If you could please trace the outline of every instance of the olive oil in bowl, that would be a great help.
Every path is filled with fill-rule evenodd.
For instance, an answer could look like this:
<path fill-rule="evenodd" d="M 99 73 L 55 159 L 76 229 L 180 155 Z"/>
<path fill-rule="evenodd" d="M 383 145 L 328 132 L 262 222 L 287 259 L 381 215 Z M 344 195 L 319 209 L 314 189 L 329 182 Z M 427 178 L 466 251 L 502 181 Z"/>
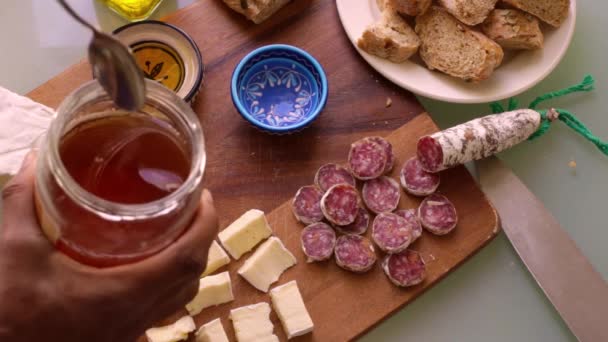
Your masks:
<path fill-rule="evenodd" d="M 156 9 L 163 0 L 99 0 L 111 9 L 126 19 L 130 21 L 138 21 L 147 19 Z"/>

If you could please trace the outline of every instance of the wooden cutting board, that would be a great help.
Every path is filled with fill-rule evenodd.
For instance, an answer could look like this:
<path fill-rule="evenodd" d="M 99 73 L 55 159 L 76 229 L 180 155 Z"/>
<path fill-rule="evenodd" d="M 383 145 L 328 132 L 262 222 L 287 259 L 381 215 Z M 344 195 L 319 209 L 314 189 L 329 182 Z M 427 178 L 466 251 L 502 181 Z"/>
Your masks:
<path fill-rule="evenodd" d="M 299 245 L 299 235 L 302 228 L 292 216 L 287 202 L 300 186 L 312 183 L 317 168 L 327 162 L 345 162 L 350 143 L 362 137 L 372 135 L 388 135 L 396 150 L 397 162 L 396 177 L 400 164 L 414 154 L 416 140 L 422 135 L 434 132 L 437 128 L 413 95 L 384 80 L 361 59 L 346 37 L 340 24 L 334 2 L 327 0 L 296 0 L 262 25 L 255 25 L 229 10 L 218 0 L 202 0 L 165 18 L 189 33 L 201 48 L 206 67 L 205 81 L 193 108 L 200 117 L 206 136 L 208 160 L 204 185 L 213 191 L 220 217 L 221 228 L 226 226 L 248 209 L 259 208 L 269 213 L 268 218 L 275 232 L 298 259 L 298 265 L 284 273 L 279 284 L 296 278 L 316 326 L 313 333 L 298 339 L 305 341 L 345 341 L 359 336 L 428 289 L 491 240 L 498 233 L 498 221 L 494 210 L 463 167 L 442 173 L 443 182 L 439 190 L 453 201 L 460 215 L 459 227 L 449 236 L 437 237 L 426 234 L 412 247 L 421 252 L 428 264 L 428 278 L 423 284 L 409 289 L 400 289 L 390 284 L 378 266 L 365 275 L 352 274 L 338 268 L 333 262 L 306 264 Z M 238 61 L 254 48 L 271 43 L 284 43 L 299 46 L 317 58 L 325 69 L 329 80 L 329 101 L 320 118 L 304 132 L 286 136 L 272 136 L 255 130 L 240 118 L 230 101 L 229 82 L 231 74 Z M 90 68 L 84 61 L 67 70 L 28 95 L 35 100 L 55 108 L 67 94 L 90 78 Z M 247 256 L 229 266 L 236 298 L 234 302 L 205 311 L 195 319 L 199 325 L 220 316 L 230 338 L 234 338 L 232 327 L 226 316 L 231 308 L 269 300 L 268 296 L 256 290 L 234 272 Z M 404 195 L 400 207 L 415 208 L 419 200 Z M 285 336 L 274 312 L 275 333 L 284 340 Z M 388 97 L 392 100 L 392 106 L 386 107 Z"/>

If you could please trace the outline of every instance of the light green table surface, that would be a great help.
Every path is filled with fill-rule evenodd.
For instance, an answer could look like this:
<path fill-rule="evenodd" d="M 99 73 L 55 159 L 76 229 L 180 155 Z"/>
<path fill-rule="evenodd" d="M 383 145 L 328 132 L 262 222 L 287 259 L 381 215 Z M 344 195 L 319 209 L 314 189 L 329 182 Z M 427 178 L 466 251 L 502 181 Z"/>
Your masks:
<path fill-rule="evenodd" d="M 502 233 L 495 241 L 433 289 L 364 337 L 362 341 L 571 341 L 575 339 L 535 283 L 515 253 L 506 237 Z M 608 278 L 608 218 L 608 160 L 591 145 L 558 123 L 547 136 L 534 142 L 525 143 L 500 156 L 546 205 L 568 231 L 604 278 Z M 22 94 L 30 91 L 83 57 L 90 34 L 64 15 L 53 0 L 3 0 L 0 12 L 0 85 Z M 535 95 L 578 82 L 586 72 L 597 77 L 598 89 L 593 93 L 574 96 L 554 102 L 555 106 L 565 107 L 573 111 L 599 135 L 608 139 L 608 44 L 606 17 L 608 1 L 579 1 L 578 26 L 569 52 L 554 73 L 539 85 L 521 96 L 522 103 L 528 103 Z M 421 98 L 424 105 L 442 127 L 447 127 L 488 112 L 488 105 L 454 105 Z M 71 0 L 73 4 L 86 18 L 97 22 L 107 31 L 121 25 L 123 21 L 91 0 Z M 154 17 L 159 17 L 194 0 L 167 0 Z M 571 160 L 577 161 L 576 170 L 567 166 Z"/>

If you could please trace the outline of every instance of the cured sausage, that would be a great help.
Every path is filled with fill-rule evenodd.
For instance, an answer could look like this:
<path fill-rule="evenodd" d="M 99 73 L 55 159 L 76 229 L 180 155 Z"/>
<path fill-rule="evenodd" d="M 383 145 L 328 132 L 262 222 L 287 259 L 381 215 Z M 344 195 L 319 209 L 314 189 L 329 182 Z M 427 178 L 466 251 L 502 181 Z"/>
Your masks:
<path fill-rule="evenodd" d="M 321 261 L 329 259 L 332 255 L 335 247 L 336 239 L 336 235 L 333 229 L 325 223 L 319 222 L 310 225 L 304 228 L 301 234 L 301 244 L 303 252 L 308 257 L 307 261 L 310 262 Z"/>
<path fill-rule="evenodd" d="M 292 211 L 297 220 L 307 225 L 313 223 L 322 221 L 324 217 L 320 204 L 324 192 L 312 185 L 302 187 L 298 190 L 292 202 Z"/>
<path fill-rule="evenodd" d="M 414 157 L 408 160 L 402 167 L 400 175 L 401 186 L 410 194 L 416 196 L 428 196 L 436 191 L 440 183 L 440 178 L 439 174 L 426 172 L 422 167 L 422 165 L 418 159 Z"/>
<path fill-rule="evenodd" d="M 417 156 L 421 163 L 424 170 L 431 172 L 438 172 L 474 160 L 478 160 L 490 156 L 507 149 L 527 139 L 539 129 L 541 118 L 539 113 L 530 109 L 521 109 L 514 111 L 482 117 L 431 135 L 423 137 L 417 143 Z"/>
<path fill-rule="evenodd" d="M 339 184 L 331 187 L 323 196 L 321 200 L 321 209 L 326 219 L 330 222 L 336 225 L 343 226 L 348 225 L 354 222 L 357 216 L 361 203 L 357 189 L 351 185 L 345 184 Z"/>
<path fill-rule="evenodd" d="M 449 233 L 456 227 L 458 220 L 456 209 L 449 199 L 443 195 L 433 194 L 423 200 L 418 209 L 418 216 L 422 226 L 435 235 L 444 235 Z"/>
<path fill-rule="evenodd" d="M 333 226 L 337 231 L 343 234 L 349 234 L 360 235 L 365 234 L 369 226 L 370 220 L 371 222 L 371 217 L 368 211 L 364 208 L 360 207 L 355 221 L 351 224 L 344 226 Z"/>
<path fill-rule="evenodd" d="M 404 218 L 392 213 L 382 213 L 377 215 L 372 224 L 372 239 L 380 249 L 387 253 L 398 253 L 406 249 L 413 240 L 413 236 L 412 225 L 407 222 Z"/>
<path fill-rule="evenodd" d="M 335 259 L 338 266 L 349 271 L 361 273 L 370 270 L 375 263 L 377 259 L 373 245 L 370 240 L 359 235 L 343 235 L 338 238 L 336 242 L 335 253 Z"/>
<path fill-rule="evenodd" d="M 419 220 L 415 209 L 403 209 L 395 212 L 395 214 L 405 219 L 412 227 L 412 243 L 419 238 L 422 234 L 422 226 Z"/>
<path fill-rule="evenodd" d="M 366 181 L 363 187 L 362 192 L 363 201 L 370 210 L 375 213 L 392 212 L 397 208 L 400 198 L 400 188 L 398 183 L 394 179 L 384 176 L 372 180 Z"/>
<path fill-rule="evenodd" d="M 388 158 L 385 148 L 373 140 L 368 138 L 364 138 L 352 144 L 351 147 L 348 158 L 349 167 L 354 177 L 361 180 L 367 180 L 377 178 L 383 174 L 387 163 Z"/>
<path fill-rule="evenodd" d="M 322 191 L 326 191 L 333 186 L 339 184 L 348 184 L 353 186 L 357 185 L 355 179 L 349 171 L 345 168 L 339 165 L 335 164 L 325 164 L 318 170 L 315 176 L 315 183 Z"/>
<path fill-rule="evenodd" d="M 391 144 L 385 139 L 381 137 L 369 137 L 368 139 L 377 143 L 383 147 L 387 156 L 387 162 L 384 171 L 385 174 L 391 171 L 394 166 L 394 161 L 395 159 L 392 144 Z"/>
<path fill-rule="evenodd" d="M 400 253 L 387 256 L 382 263 L 382 267 L 389 280 L 396 285 L 402 287 L 414 286 L 420 283 L 425 279 L 426 273 L 426 267 L 423 259 L 418 252 L 409 249 Z"/>

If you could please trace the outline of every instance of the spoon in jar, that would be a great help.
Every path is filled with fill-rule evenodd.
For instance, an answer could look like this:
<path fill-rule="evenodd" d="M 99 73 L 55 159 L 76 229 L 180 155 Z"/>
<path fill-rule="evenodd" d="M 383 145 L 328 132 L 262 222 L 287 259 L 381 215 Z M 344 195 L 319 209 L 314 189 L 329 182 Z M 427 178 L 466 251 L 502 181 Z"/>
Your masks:
<path fill-rule="evenodd" d="M 145 100 L 145 87 L 144 76 L 127 47 L 113 37 L 99 31 L 92 25 L 79 16 L 64 0 L 58 0 L 59 4 L 76 20 L 83 25 L 93 31 L 93 38 L 89 45 L 88 52 L 89 61 L 92 67 L 94 78 L 98 80 L 117 106 L 125 110 L 134 111 L 140 110 L 144 106 Z"/>

